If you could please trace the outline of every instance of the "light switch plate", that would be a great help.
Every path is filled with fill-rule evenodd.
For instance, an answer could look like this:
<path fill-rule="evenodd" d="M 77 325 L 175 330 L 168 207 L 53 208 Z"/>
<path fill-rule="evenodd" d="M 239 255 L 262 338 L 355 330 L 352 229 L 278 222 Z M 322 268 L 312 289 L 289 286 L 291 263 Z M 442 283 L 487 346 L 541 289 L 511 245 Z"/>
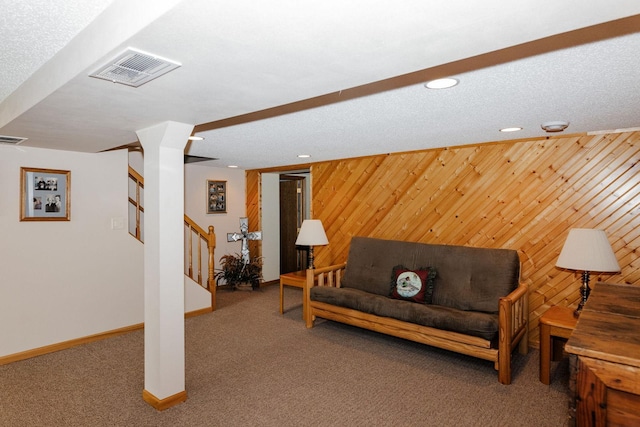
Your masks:
<path fill-rule="evenodd" d="M 124 218 L 120 217 L 113 217 L 115 218 L 111 218 L 111 229 L 114 230 L 119 229 L 123 229 L 124 227 Z"/>

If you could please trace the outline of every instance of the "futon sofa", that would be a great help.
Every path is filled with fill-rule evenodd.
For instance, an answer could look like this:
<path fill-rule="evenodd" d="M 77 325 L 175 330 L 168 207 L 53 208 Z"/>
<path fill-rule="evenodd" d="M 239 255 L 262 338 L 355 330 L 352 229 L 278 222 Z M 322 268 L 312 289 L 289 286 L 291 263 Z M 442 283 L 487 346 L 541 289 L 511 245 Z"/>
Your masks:
<path fill-rule="evenodd" d="M 517 345 L 522 354 L 528 350 L 528 327 L 527 286 L 520 283 L 520 260 L 515 250 L 429 244 L 362 237 L 352 237 L 347 262 L 333 266 L 308 270 L 303 295 L 303 312 L 307 328 L 313 328 L 316 317 L 344 323 L 476 357 L 494 362 L 500 384 L 511 384 L 511 354 Z"/>

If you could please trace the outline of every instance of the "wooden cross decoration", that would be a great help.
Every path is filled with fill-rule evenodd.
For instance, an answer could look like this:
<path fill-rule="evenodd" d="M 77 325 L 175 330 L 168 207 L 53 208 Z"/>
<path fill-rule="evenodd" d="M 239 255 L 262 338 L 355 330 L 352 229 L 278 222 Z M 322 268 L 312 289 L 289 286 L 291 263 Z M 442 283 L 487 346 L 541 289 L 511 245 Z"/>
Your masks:
<path fill-rule="evenodd" d="M 227 242 L 234 242 L 242 240 L 242 244 L 241 253 L 244 265 L 250 263 L 250 258 L 248 244 L 249 240 L 262 240 L 262 235 L 261 231 L 252 232 L 248 232 L 248 217 L 240 218 L 240 233 L 227 233 Z"/>

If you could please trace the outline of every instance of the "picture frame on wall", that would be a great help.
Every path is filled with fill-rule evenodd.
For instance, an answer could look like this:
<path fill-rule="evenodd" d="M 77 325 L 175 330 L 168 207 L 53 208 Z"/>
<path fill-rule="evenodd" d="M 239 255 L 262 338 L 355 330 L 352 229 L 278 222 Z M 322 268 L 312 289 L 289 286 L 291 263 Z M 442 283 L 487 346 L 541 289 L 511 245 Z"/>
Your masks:
<path fill-rule="evenodd" d="M 20 221 L 70 221 L 70 171 L 53 169 L 46 169 L 25 167 L 21 167 L 21 196 Z"/>
<path fill-rule="evenodd" d="M 226 181 L 207 180 L 207 195 L 206 193 L 207 201 L 207 214 L 227 213 L 227 202 Z"/>

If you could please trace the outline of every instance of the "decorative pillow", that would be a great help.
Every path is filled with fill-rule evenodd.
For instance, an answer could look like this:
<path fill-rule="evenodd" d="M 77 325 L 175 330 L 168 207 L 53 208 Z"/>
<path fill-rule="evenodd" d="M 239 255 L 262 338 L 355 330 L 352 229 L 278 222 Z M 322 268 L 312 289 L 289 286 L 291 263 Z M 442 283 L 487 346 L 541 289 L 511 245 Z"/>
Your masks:
<path fill-rule="evenodd" d="M 428 304 L 432 303 L 433 286 L 433 282 L 436 275 L 436 270 L 431 267 L 426 267 L 415 270 L 408 269 L 403 266 L 397 266 L 393 268 L 390 298 L 392 298 Z"/>

